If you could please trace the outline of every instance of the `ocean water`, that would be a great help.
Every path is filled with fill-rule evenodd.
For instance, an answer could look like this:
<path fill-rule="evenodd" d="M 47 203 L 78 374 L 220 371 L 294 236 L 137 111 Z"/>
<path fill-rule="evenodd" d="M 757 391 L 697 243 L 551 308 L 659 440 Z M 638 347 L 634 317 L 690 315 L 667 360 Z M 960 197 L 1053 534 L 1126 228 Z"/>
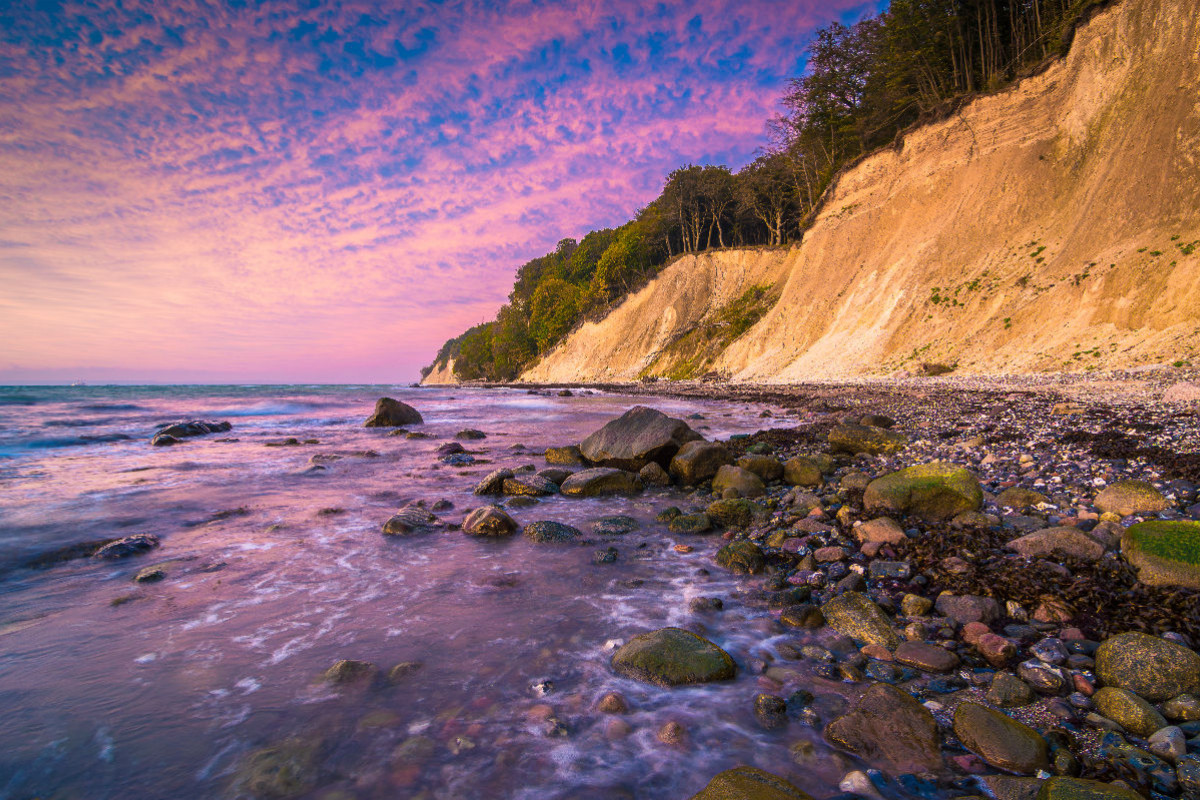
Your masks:
<path fill-rule="evenodd" d="M 0 387 L 0 798 L 250 797 L 238 766 L 263 747 L 302 752 L 300 796 L 318 798 L 508 798 L 689 797 L 721 769 L 748 763 L 791 777 L 816 796 L 830 795 L 850 762 L 821 744 L 819 733 L 795 720 L 781 730 L 763 730 L 751 712 L 755 694 L 804 687 L 802 674 L 782 690 L 742 668 L 734 682 L 665 690 L 621 678 L 608 667 L 613 646 L 634 634 L 671 624 L 703 631 L 744 665 L 755 659 L 779 662 L 773 650 L 786 636 L 767 610 L 743 599 L 750 586 L 711 563 L 721 536 L 680 537 L 652 520 L 657 510 L 685 499 L 671 490 L 655 489 L 630 499 L 580 500 L 556 496 L 511 512 L 520 523 L 555 519 L 587 530 L 600 517 L 627 513 L 642 522 L 635 532 L 568 545 L 537 544 L 520 537 L 485 542 L 449 529 L 406 538 L 383 537 L 380 525 L 399 508 L 416 501 L 452 503 L 439 517 L 453 523 L 482 502 L 470 492 L 480 477 L 498 466 L 544 465 L 544 447 L 572 443 L 635 404 L 649 404 L 675 416 L 703 415 L 690 423 L 711 439 L 797 422 L 760 418 L 760 405 L 625 397 L 595 392 L 564 398 L 511 390 L 416 389 L 386 386 Z M 35 569 L 28 564 L 63 547 L 138 533 L 155 533 L 163 545 L 150 553 L 114 562 L 83 558 Z M 402 398 L 423 412 L 428 439 L 409 439 L 361 426 L 378 396 Z M 323 671 L 342 658 L 369 661 L 384 669 L 413 660 L 424 666 L 402 680 L 336 688 L 320 680 Z M 160 424 L 189 419 L 229 420 L 232 431 L 153 448 L 149 438 Z M 462 442 L 478 463 L 460 468 L 441 463 L 435 451 L 464 427 L 483 430 L 487 439 Z M 594 705 L 608 691 L 621 691 L 630 705 L 625 736 Z M 724 612 L 698 616 L 687 609 L 691 597 L 724 597 Z M 685 727 L 683 743 L 664 745 L 655 735 L 671 719 Z M 138 570 L 159 563 L 167 574 L 160 583 L 134 583 Z M 611 545 L 620 551 L 616 564 L 593 564 L 594 551 Z M 319 443 L 267 447 L 290 436 Z M 696 545 L 692 554 L 674 552 L 678 543 Z"/>

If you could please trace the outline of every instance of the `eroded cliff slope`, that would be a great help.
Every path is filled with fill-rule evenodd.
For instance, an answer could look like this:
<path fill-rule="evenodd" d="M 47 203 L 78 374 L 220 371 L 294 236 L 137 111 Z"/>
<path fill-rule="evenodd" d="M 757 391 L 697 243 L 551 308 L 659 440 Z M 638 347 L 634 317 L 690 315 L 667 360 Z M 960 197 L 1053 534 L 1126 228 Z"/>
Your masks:
<path fill-rule="evenodd" d="M 899 146 L 869 156 L 841 176 L 801 244 L 785 251 L 719 251 L 681 259 L 599 322 L 584 325 L 521 377 L 535 382 L 632 380 L 647 375 L 686 377 L 717 370 L 735 380 L 777 382 L 890 374 L 929 362 L 956 365 L 959 372 L 996 373 L 1112 368 L 1193 359 L 1200 341 L 1200 16 L 1195 0 L 1122 0 L 1080 28 L 1068 56 L 1003 93 L 977 99 L 950 117 L 908 132 Z M 730 326 L 730 310 L 753 287 L 770 287 L 746 331 Z"/>

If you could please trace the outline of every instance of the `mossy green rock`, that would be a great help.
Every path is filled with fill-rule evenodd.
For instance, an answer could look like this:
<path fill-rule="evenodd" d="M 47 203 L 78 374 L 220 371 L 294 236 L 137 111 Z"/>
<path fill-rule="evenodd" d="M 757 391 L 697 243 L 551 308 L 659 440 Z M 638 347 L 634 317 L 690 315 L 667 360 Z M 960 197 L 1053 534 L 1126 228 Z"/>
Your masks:
<path fill-rule="evenodd" d="M 699 534 L 712 530 L 712 521 L 706 513 L 701 512 L 694 514 L 682 515 L 675 517 L 668 522 L 668 530 L 673 533 L 692 534 Z"/>
<path fill-rule="evenodd" d="M 904 469 L 872 481 L 864 493 L 864 506 L 869 513 L 907 513 L 933 520 L 947 520 L 965 511 L 977 511 L 982 505 L 982 489 L 973 475 L 964 468 L 945 462 L 935 462 Z"/>
<path fill-rule="evenodd" d="M 1068 777 L 1053 777 L 1043 783 L 1036 796 L 1036 800 L 1143 800 L 1142 796 L 1130 788 L 1097 781 Z"/>
<path fill-rule="evenodd" d="M 272 746 L 251 752 L 241 762 L 234 776 L 233 789 L 235 794 L 263 798 L 285 798 L 297 796 L 312 790 L 317 780 L 321 742 L 317 740 L 291 738 Z"/>
<path fill-rule="evenodd" d="M 996 498 L 996 504 L 1002 508 L 1011 508 L 1022 511 L 1031 509 L 1042 503 L 1050 503 L 1049 498 L 1042 493 L 1018 487 L 1010 487 L 1001 492 Z"/>
<path fill-rule="evenodd" d="M 733 572 L 741 574 L 756 574 L 762 571 L 765 565 L 765 556 L 760 547 L 752 542 L 746 541 L 737 541 L 726 545 L 719 550 L 716 555 L 716 562 L 721 566 Z"/>
<path fill-rule="evenodd" d="M 1168 724 L 1165 718 L 1149 703 L 1129 690 L 1110 686 L 1106 686 L 1096 691 L 1092 698 L 1099 712 L 1107 718 L 1116 722 L 1128 731 L 1145 739 Z"/>
<path fill-rule="evenodd" d="M 826 602 L 821 608 L 821 612 L 828 624 L 850 638 L 864 643 L 881 645 L 889 649 L 895 649 L 901 641 L 892 628 L 890 619 L 882 609 L 867 597 L 859 592 L 848 591 Z"/>
<path fill-rule="evenodd" d="M 955 711 L 953 729 L 963 745 L 993 767 L 1015 773 L 1028 774 L 1049 767 L 1047 742 L 1037 731 L 1009 717 L 1001 712 L 973 702 L 962 702 Z"/>
<path fill-rule="evenodd" d="M 759 497 L 766 493 L 764 482 L 755 473 L 734 465 L 725 465 L 720 467 L 712 482 L 712 487 L 714 494 L 720 494 L 730 489 L 736 490 L 741 497 Z"/>
<path fill-rule="evenodd" d="M 578 529 L 565 524 L 553 521 L 537 521 L 525 526 L 523 530 L 524 536 L 535 542 L 544 543 L 572 541 L 581 537 L 583 533 Z"/>
<path fill-rule="evenodd" d="M 809 487 L 819 486 L 822 481 L 822 468 L 814 459 L 802 456 L 798 456 L 786 461 L 783 472 L 784 479 L 788 484 Z"/>
<path fill-rule="evenodd" d="M 723 499 L 712 502 L 705 511 L 711 519 L 717 523 L 728 528 L 744 528 L 749 526 L 759 512 L 759 508 L 753 503 L 744 499 Z"/>
<path fill-rule="evenodd" d="M 669 627 L 634 637 L 614 653 L 611 663 L 614 670 L 627 677 L 665 687 L 732 679 L 736 673 L 736 667 L 731 657 L 721 648 L 697 634 L 679 628 Z"/>
<path fill-rule="evenodd" d="M 868 762 L 896 773 L 933 771 L 943 767 L 936 721 L 930 712 L 908 693 L 888 684 L 881 683 L 870 686 L 849 712 L 831 722 L 823 732 L 828 741 L 862 758 Z"/>
<path fill-rule="evenodd" d="M 1122 553 L 1126 560 L 1138 570 L 1139 580 L 1144 583 L 1157 586 L 1177 586 L 1200 590 L 1200 523 L 1188 521 L 1148 521 L 1132 525 L 1124 534 L 1121 541 Z"/>
<path fill-rule="evenodd" d="M 1128 632 L 1110 638 L 1101 644 L 1096 653 L 1096 673 L 1103 685 L 1127 689 L 1151 702 L 1163 701 L 1182 694 L 1200 692 L 1200 655 L 1183 646 L 1141 632 Z"/>
<path fill-rule="evenodd" d="M 832 452 L 839 453 L 877 455 L 894 453 L 904 448 L 908 443 L 907 437 L 897 432 L 880 428 L 855 424 L 843 424 L 837 426 L 830 432 L 828 439 Z"/>
<path fill-rule="evenodd" d="M 1130 480 L 1115 483 L 1107 487 L 1097 495 L 1094 502 L 1099 511 L 1114 513 L 1124 516 L 1139 514 L 1155 513 L 1165 510 L 1169 504 L 1163 495 L 1152 485 L 1144 481 Z"/>
<path fill-rule="evenodd" d="M 703 790 L 691 798 L 691 800 L 811 800 L 810 796 L 782 778 L 754 767 L 740 766 L 722 772 L 715 776 Z"/>
<path fill-rule="evenodd" d="M 723 444 L 698 440 L 684 444 L 670 462 L 669 473 L 680 485 L 696 485 L 715 476 L 721 467 L 733 463 L 732 455 Z"/>
<path fill-rule="evenodd" d="M 737 466 L 752 472 L 764 481 L 773 481 L 778 480 L 784 475 L 784 465 L 776 458 L 770 456 L 749 454 L 737 460 Z"/>

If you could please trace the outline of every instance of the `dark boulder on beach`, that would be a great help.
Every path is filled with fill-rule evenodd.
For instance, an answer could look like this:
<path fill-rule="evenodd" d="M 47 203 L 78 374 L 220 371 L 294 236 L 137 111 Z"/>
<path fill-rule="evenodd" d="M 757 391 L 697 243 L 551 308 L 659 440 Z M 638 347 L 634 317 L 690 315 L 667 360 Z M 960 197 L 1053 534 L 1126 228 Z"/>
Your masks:
<path fill-rule="evenodd" d="M 642 406 L 636 406 L 590 435 L 580 443 L 580 452 L 589 463 L 636 472 L 652 461 L 665 468 L 684 444 L 703 438 L 681 420 L 669 417 L 657 410 Z"/>
<path fill-rule="evenodd" d="M 145 553 L 161 545 L 158 537 L 152 534 L 135 534 L 109 542 L 94 552 L 95 558 L 112 559 L 122 558 Z"/>
<path fill-rule="evenodd" d="M 406 425 L 423 423 L 423 418 L 417 410 L 406 404 L 391 398 L 384 397 L 379 399 L 376 404 L 374 414 L 364 423 L 364 427 L 400 427 Z"/>
<path fill-rule="evenodd" d="M 179 443 L 183 439 L 206 435 L 214 433 L 227 432 L 232 429 L 232 424 L 227 421 L 215 422 L 194 420 L 196 421 L 178 422 L 161 427 L 152 437 L 151 444 L 155 446 L 166 446 Z"/>

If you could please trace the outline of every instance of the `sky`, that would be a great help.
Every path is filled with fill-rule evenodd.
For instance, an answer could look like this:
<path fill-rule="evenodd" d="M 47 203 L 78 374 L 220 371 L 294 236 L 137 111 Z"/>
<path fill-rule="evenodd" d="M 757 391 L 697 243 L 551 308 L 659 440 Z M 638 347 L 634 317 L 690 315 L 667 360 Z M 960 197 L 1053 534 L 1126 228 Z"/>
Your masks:
<path fill-rule="evenodd" d="M 802 72 L 805 45 L 817 28 L 835 19 L 851 21 L 882 6 L 881 0 L 609 0 L 605 2 L 206 2 L 111 0 L 65 3 L 0 4 L 0 383 L 87 382 L 401 382 L 415 380 L 445 340 L 492 316 L 508 295 L 516 268 L 566 238 L 620 224 L 657 195 L 667 172 L 685 163 L 746 164 L 767 141 L 765 128 L 789 79 Z"/>

